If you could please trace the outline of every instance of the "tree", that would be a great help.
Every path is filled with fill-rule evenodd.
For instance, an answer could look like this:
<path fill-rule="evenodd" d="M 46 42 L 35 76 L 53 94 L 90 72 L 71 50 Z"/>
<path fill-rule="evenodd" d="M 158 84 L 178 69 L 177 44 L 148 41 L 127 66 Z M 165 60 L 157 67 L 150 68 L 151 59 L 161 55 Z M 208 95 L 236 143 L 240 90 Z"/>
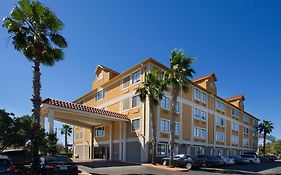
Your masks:
<path fill-rule="evenodd" d="M 148 97 L 149 102 L 150 114 L 149 112 L 150 118 L 150 124 L 152 132 L 152 140 L 151 138 L 152 146 L 152 164 L 156 164 L 156 159 L 155 161 L 156 155 L 156 146 L 157 142 L 156 137 L 156 124 L 155 126 L 156 120 L 156 116 L 153 116 L 154 105 L 155 106 L 157 106 L 162 98 L 163 94 L 163 91 L 166 89 L 167 85 L 165 81 L 162 80 L 168 75 L 163 72 L 163 71 L 158 70 L 154 70 L 151 72 L 146 73 L 145 78 L 145 82 L 144 80 L 143 86 L 137 89 L 136 94 L 139 94 L 140 98 L 140 99 L 143 103 Z"/>
<path fill-rule="evenodd" d="M 12 116 L 14 116 L 14 114 L 12 113 L 8 113 L 4 110 L 1 109 L 0 112 L 0 146 L 0 152 L 1 152 L 7 148 L 13 145 L 13 136 L 15 135 L 14 126 L 14 122 Z"/>
<path fill-rule="evenodd" d="M 35 161 L 37 157 L 40 143 L 38 141 L 40 126 L 40 113 L 41 97 L 40 93 L 41 89 L 41 78 L 40 65 L 50 66 L 54 65 L 56 61 L 62 60 L 64 55 L 62 48 L 67 48 L 67 43 L 63 36 L 58 33 L 63 28 L 63 24 L 49 8 L 43 5 L 38 1 L 23 0 L 19 0 L 15 7 L 10 14 L 10 17 L 3 18 L 3 27 L 7 28 L 9 34 L 12 40 L 12 43 L 15 49 L 23 53 L 27 60 L 33 62 L 33 95 L 32 100 L 33 106 L 32 115 L 34 122 L 35 133 L 32 136 L 32 142 L 34 150 L 33 153 L 33 161 Z"/>
<path fill-rule="evenodd" d="M 173 50 L 170 56 L 169 63 L 170 61 L 170 70 L 171 70 L 168 78 L 167 81 L 171 87 L 172 93 L 172 115 L 170 123 L 170 142 L 169 140 L 170 157 L 169 166 L 171 167 L 172 166 L 173 156 L 174 147 L 175 135 L 175 119 L 177 115 L 177 107 L 178 97 L 180 90 L 184 91 L 185 93 L 189 90 L 188 89 L 189 78 L 192 78 L 195 71 L 191 68 L 191 64 L 194 62 L 194 58 L 187 56 L 185 56 L 183 51 L 182 50 L 176 51 L 178 50 Z"/>
<path fill-rule="evenodd" d="M 64 135 L 65 139 L 65 152 L 68 153 L 68 147 L 67 140 L 67 136 L 71 136 L 72 130 L 72 128 L 68 125 L 64 124 L 62 128 L 61 129 L 61 134 Z"/>
<path fill-rule="evenodd" d="M 263 120 L 263 122 L 259 124 L 258 128 L 259 132 L 259 133 L 263 133 L 263 153 L 264 157 L 266 153 L 266 147 L 265 149 L 266 143 L 266 138 L 267 134 L 270 134 L 274 128 L 273 125 L 274 124 L 270 121 Z"/>

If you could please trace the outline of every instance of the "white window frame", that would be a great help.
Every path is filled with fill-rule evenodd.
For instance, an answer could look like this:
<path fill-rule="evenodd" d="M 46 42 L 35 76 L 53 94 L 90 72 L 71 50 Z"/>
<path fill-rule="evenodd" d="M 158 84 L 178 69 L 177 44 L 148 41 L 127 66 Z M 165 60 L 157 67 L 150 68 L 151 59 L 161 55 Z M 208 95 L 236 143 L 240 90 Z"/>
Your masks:
<path fill-rule="evenodd" d="M 105 135 L 105 126 L 98 126 L 100 127 L 95 127 L 94 130 L 95 135 L 94 133 L 95 137 L 104 137 Z M 96 130 L 100 128 L 103 128 L 103 135 L 99 136 L 97 136 Z"/>
<path fill-rule="evenodd" d="M 194 99 L 201 101 L 201 91 L 199 89 L 195 88 L 194 89 Z M 196 96 L 199 95 L 199 97 Z M 197 95 L 197 93 L 198 93 L 198 94 Z"/>
<path fill-rule="evenodd" d="M 170 110 L 170 98 L 167 96 L 163 96 L 161 100 L 161 108 L 168 110 Z M 165 104 L 163 107 L 163 103 L 162 101 L 163 99 Z M 166 106 L 167 105 L 169 106 Z"/>
<path fill-rule="evenodd" d="M 202 118 L 201 117 L 200 113 L 201 115 L 201 113 L 200 109 L 195 107 L 193 109 L 193 118 L 198 119 Z M 197 112 L 198 110 L 198 116 L 197 114 L 196 110 Z"/>
<path fill-rule="evenodd" d="M 216 117 L 216 125 L 224 127 L 225 125 L 225 119 L 221 117 L 217 116 Z M 223 124 L 222 126 L 222 122 L 223 120 Z M 219 119 L 219 123 L 218 121 Z"/>
<path fill-rule="evenodd" d="M 131 85 L 131 75 L 128 75 L 122 78 L 122 83 L 121 81 L 122 85 L 122 89 L 126 89 L 130 87 Z M 129 85 L 126 87 L 124 87 L 124 79 L 126 78 L 129 77 L 129 81 L 128 79 Z"/>
<path fill-rule="evenodd" d="M 162 118 L 161 117 L 160 124 L 160 132 L 165 133 L 169 133 L 170 131 L 170 120 L 169 120 Z M 168 125 L 167 130 L 169 131 L 164 130 L 166 131 L 162 130 L 162 121 L 164 121 L 168 122 Z M 164 127 L 165 129 L 165 126 Z"/>
<path fill-rule="evenodd" d="M 207 97 L 207 93 L 203 92 L 201 92 L 201 101 L 206 104 L 207 104 L 208 100 Z M 204 97 L 205 95 L 205 99 Z"/>
<path fill-rule="evenodd" d="M 239 136 L 233 135 L 231 135 L 231 144 L 238 144 L 239 142 Z"/>
<path fill-rule="evenodd" d="M 208 113 L 206 111 L 202 110 L 201 110 L 200 114 L 201 112 L 201 117 L 200 115 L 201 119 L 201 120 L 206 121 L 208 120 Z M 202 117 L 204 113 L 205 115 L 205 119 L 202 119 L 204 118 Z"/>
<path fill-rule="evenodd" d="M 235 131 L 239 131 L 239 124 L 235 122 L 232 122 L 231 125 L 231 129 Z M 237 126 L 237 127 L 236 128 L 236 126 Z"/>
<path fill-rule="evenodd" d="M 131 101 L 131 105 L 132 109 L 140 107 L 141 101 L 140 100 L 140 96 L 138 95 L 136 95 L 132 97 Z M 139 103 L 137 106 L 133 106 L 133 100 L 134 98 L 138 98 L 139 100 L 138 99 Z"/>
<path fill-rule="evenodd" d="M 224 142 L 225 140 L 225 133 L 216 131 L 216 141 Z"/>
<path fill-rule="evenodd" d="M 129 110 L 131 105 L 130 102 L 131 101 L 129 97 L 125 98 L 121 101 L 122 106 L 121 104 L 122 109 L 121 107 L 123 113 L 123 111 L 128 111 Z M 124 106 L 124 102 L 125 100 L 129 100 L 128 107 L 128 109 L 124 109 L 123 106 Z"/>
<path fill-rule="evenodd" d="M 141 126 L 141 122 L 140 117 L 136 118 L 135 118 L 131 120 L 131 132 L 141 131 L 140 130 Z M 134 130 L 133 129 L 133 121 L 134 121 L 137 120 L 139 121 L 139 128 Z"/>
<path fill-rule="evenodd" d="M 207 137 L 207 129 L 205 128 L 201 128 L 201 138 L 206 139 Z M 203 129 L 205 132 L 205 137 L 203 137 Z"/>
<path fill-rule="evenodd" d="M 193 137 L 196 138 L 200 138 L 200 128 L 195 126 L 193 128 Z M 198 136 L 195 131 L 198 130 Z"/>
<path fill-rule="evenodd" d="M 132 73 L 131 76 L 131 85 L 138 83 L 141 81 L 141 69 L 138 69 L 138 70 Z M 133 77 L 134 79 L 134 74 L 136 73 L 139 72 L 139 78 L 135 80 L 135 83 L 134 81 Z"/>
<path fill-rule="evenodd" d="M 101 89 L 95 93 L 95 100 L 98 101 L 99 101 L 105 98 L 106 93 L 105 89 Z M 97 97 L 99 93 L 102 93 L 101 96 L 102 94 L 101 98 L 97 99 Z"/>
<path fill-rule="evenodd" d="M 180 135 L 180 123 L 179 122 L 175 122 L 175 135 Z M 176 126 L 177 124 L 178 126 L 178 131 L 177 133 Z"/>

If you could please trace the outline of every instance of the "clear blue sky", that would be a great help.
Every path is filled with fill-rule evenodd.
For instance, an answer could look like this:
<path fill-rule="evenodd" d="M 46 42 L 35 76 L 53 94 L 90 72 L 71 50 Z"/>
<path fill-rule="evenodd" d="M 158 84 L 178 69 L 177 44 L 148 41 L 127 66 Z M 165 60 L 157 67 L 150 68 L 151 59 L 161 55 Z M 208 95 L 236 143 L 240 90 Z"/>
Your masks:
<path fill-rule="evenodd" d="M 102 64 L 120 72 L 124 71 L 147 57 L 152 57 L 168 66 L 168 57 L 172 48 L 183 48 L 187 55 L 191 55 L 197 58 L 196 62 L 193 66 L 196 72 L 195 78 L 210 72 L 215 72 L 218 79 L 217 85 L 219 96 L 226 97 L 242 94 L 246 97 L 245 110 L 261 119 L 271 120 L 275 127 L 273 134 L 281 139 L 281 102 L 281 77 L 281 1 L 236 0 L 214 1 L 186 1 L 182 0 L 160 1 L 137 0 L 108 1 L 104 0 L 96 1 L 72 1 L 64 0 L 56 1 L 43 1 L 43 3 L 50 7 L 65 24 L 65 28 L 62 32 L 70 45 L 65 51 L 65 59 L 51 68 L 42 68 L 42 98 L 49 97 L 69 101 L 73 100 L 91 90 L 91 84 L 94 78 L 94 70 L 98 64 Z M 27 61 L 21 54 L 13 49 L 5 29 L 0 27 L 0 54 L 1 62 L 0 77 L 2 81 L 0 88 L 0 107 L 19 115 L 31 113 L 32 79 L 31 63 Z M 0 0 L 0 18 L 7 16 L 17 1 L 13 0 Z"/>

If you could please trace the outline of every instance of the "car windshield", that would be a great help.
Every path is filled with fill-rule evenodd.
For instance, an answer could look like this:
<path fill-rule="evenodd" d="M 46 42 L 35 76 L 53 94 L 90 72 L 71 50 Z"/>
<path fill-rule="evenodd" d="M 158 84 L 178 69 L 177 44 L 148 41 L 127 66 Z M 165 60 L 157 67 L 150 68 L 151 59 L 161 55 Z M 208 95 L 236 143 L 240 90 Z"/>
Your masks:
<path fill-rule="evenodd" d="M 72 161 L 70 158 L 62 156 L 47 156 L 46 159 L 48 162 L 64 162 L 71 163 Z"/>

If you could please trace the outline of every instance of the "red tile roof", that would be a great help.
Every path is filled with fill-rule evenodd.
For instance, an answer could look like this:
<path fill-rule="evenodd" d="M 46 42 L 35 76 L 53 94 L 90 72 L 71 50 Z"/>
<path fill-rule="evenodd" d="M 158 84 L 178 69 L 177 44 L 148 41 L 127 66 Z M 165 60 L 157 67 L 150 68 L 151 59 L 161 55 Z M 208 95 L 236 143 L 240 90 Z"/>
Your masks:
<path fill-rule="evenodd" d="M 109 111 L 87 106 L 75 103 L 67 102 L 59 100 L 51 99 L 52 98 L 48 98 L 42 101 L 43 104 L 53 105 L 56 106 L 61 107 L 78 110 L 92 113 L 116 118 L 128 120 L 128 117 L 126 115 L 114 112 Z"/>
<path fill-rule="evenodd" d="M 244 95 L 237 95 L 239 96 L 228 97 L 230 98 L 225 98 L 226 101 L 230 101 L 239 100 L 240 99 L 245 100 L 245 99 Z"/>
<path fill-rule="evenodd" d="M 209 73 L 209 74 L 201 76 L 202 77 L 197 78 L 192 80 L 192 82 L 198 82 L 198 81 L 206 79 L 212 76 L 214 76 L 215 82 L 217 79 L 215 73 Z"/>

